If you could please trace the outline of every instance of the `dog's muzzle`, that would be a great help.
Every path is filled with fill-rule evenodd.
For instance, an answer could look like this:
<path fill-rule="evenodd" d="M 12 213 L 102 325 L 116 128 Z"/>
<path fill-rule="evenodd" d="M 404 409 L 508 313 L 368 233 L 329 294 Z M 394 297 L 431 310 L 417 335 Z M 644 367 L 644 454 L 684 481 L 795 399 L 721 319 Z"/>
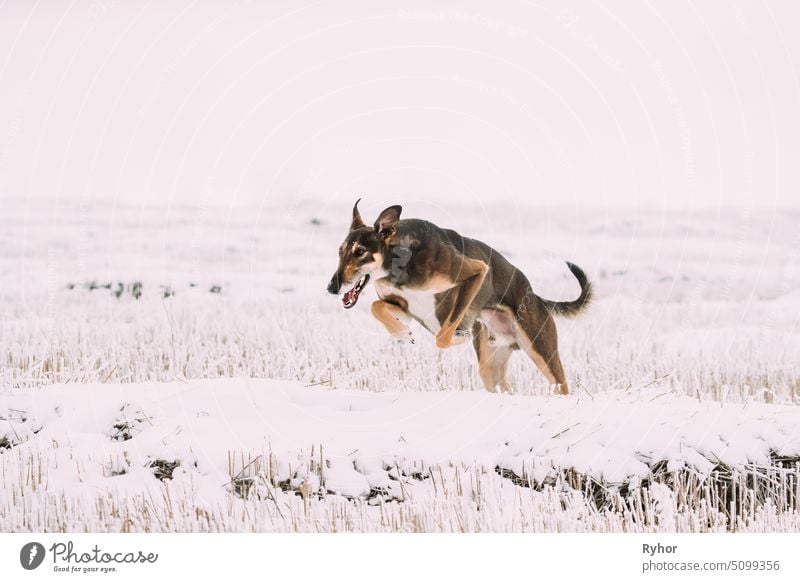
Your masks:
<path fill-rule="evenodd" d="M 353 286 L 343 294 L 342 301 L 344 308 L 348 309 L 353 307 L 357 302 L 360 294 L 363 290 L 370 279 L 370 274 L 365 274 L 357 280 Z M 328 284 L 327 291 L 332 294 L 338 295 L 341 290 L 341 283 L 337 275 L 335 275 Z"/>
<path fill-rule="evenodd" d="M 327 291 L 331 294 L 338 294 L 341 286 L 338 278 L 335 274 L 334 276 L 330 281 L 327 287 Z"/>

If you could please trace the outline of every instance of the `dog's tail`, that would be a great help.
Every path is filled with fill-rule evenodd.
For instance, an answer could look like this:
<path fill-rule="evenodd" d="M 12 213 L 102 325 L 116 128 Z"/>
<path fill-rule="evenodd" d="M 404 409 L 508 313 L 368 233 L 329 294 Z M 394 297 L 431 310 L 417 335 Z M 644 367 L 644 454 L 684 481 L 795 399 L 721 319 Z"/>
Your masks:
<path fill-rule="evenodd" d="M 575 317 L 585 309 L 591 301 L 593 296 L 592 285 L 583 270 L 576 265 L 566 261 L 566 263 L 569 269 L 578 281 L 581 289 L 581 293 L 577 300 L 560 302 L 558 301 L 542 300 L 549 310 L 559 315 L 567 317 Z"/>

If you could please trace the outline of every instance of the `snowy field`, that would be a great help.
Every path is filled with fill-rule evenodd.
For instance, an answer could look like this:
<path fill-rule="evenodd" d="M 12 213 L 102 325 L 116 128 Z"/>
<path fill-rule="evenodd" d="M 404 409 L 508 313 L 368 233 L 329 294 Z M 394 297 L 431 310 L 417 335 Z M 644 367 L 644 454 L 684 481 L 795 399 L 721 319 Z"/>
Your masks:
<path fill-rule="evenodd" d="M 800 481 L 800 237 L 796 229 L 799 213 L 740 211 L 667 212 L 636 210 L 581 211 L 551 207 L 436 207 L 417 201 L 406 202 L 405 216 L 426 218 L 491 244 L 528 275 L 537 293 L 549 299 L 571 299 L 579 292 L 563 260 L 579 264 L 594 282 L 598 300 L 582 318 L 558 321 L 561 354 L 574 394 L 556 398 L 531 362 L 517 353 L 509 366 L 515 395 L 490 395 L 482 389 L 470 344 L 440 352 L 422 329 L 415 344 L 396 344 L 369 314 L 370 289 L 351 311 L 325 292 L 349 218 L 350 201 L 252 208 L 119 206 L 16 201 L 4 203 L 0 225 L 0 531 L 799 531 Z M 389 202 L 364 199 L 361 212 L 372 217 Z"/>

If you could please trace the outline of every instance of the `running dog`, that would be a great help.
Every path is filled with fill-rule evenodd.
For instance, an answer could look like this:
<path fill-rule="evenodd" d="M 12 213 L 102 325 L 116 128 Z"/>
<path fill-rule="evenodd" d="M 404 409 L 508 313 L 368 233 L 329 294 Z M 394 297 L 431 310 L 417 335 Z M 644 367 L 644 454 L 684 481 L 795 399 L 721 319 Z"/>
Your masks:
<path fill-rule="evenodd" d="M 339 264 L 327 288 L 329 294 L 341 294 L 344 308 L 352 308 L 369 281 L 373 281 L 379 299 L 372 304 L 372 313 L 395 338 L 413 340 L 408 324 L 414 319 L 434 335 L 437 347 L 443 349 L 472 340 L 478 358 L 480 377 L 489 392 L 512 392 L 506 377 L 507 363 L 513 351 L 520 349 L 529 356 L 559 394 L 568 394 L 569 390 L 558 351 L 556 327 L 553 314 L 571 317 L 580 313 L 591 301 L 592 287 L 583 270 L 567 261 L 567 266 L 580 284 L 581 292 L 577 300 L 562 302 L 546 300 L 535 294 L 526 276 L 487 244 L 419 219 L 400 219 L 402 207 L 397 205 L 384 209 L 372 227 L 364 223 L 358 209 L 359 200 L 355 203 L 349 232 L 339 249 Z"/>

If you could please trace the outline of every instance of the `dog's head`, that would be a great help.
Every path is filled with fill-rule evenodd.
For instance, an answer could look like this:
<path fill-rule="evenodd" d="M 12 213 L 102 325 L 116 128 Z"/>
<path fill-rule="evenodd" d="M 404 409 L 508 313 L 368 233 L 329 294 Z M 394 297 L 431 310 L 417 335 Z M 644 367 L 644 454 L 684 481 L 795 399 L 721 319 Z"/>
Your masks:
<path fill-rule="evenodd" d="M 371 276 L 380 277 L 383 272 L 383 253 L 387 242 L 395 232 L 403 208 L 398 205 L 389 207 L 380 214 L 372 227 L 364 223 L 358 210 L 358 200 L 353 207 L 352 220 L 348 234 L 339 249 L 339 260 L 338 267 L 326 288 L 330 294 L 340 294 L 344 288 L 349 288 L 343 295 L 342 300 L 344 307 L 349 309 L 355 305 L 361 292 L 365 287 Z"/>

